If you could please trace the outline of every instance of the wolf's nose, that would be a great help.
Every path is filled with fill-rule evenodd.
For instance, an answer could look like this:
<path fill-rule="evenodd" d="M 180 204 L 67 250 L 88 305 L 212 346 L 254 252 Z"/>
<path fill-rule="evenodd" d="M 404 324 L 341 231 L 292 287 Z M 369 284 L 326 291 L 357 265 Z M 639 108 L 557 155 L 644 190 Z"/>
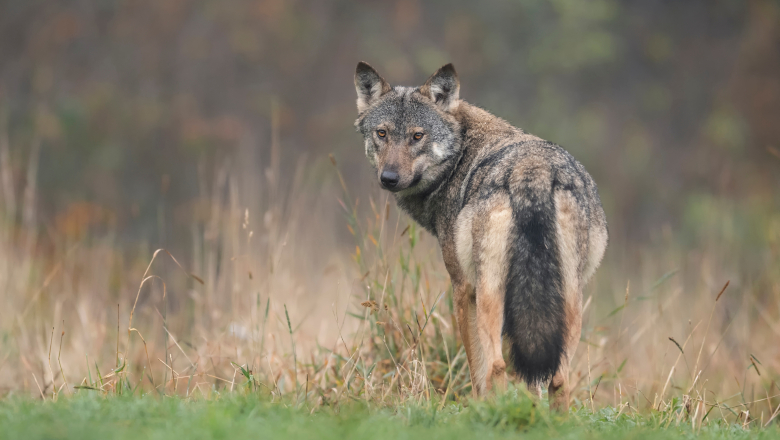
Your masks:
<path fill-rule="evenodd" d="M 399 174 L 395 172 L 391 171 L 383 171 L 381 175 L 381 182 L 385 187 L 392 188 L 398 184 L 399 180 Z"/>

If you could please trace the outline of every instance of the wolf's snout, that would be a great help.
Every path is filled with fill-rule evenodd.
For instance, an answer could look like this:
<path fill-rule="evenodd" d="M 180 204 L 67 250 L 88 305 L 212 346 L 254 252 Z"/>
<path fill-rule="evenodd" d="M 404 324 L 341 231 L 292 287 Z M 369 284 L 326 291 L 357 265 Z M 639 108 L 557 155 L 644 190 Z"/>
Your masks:
<path fill-rule="evenodd" d="M 398 172 L 384 170 L 382 173 L 380 178 L 382 185 L 388 188 L 394 188 L 398 183 L 400 179 Z"/>

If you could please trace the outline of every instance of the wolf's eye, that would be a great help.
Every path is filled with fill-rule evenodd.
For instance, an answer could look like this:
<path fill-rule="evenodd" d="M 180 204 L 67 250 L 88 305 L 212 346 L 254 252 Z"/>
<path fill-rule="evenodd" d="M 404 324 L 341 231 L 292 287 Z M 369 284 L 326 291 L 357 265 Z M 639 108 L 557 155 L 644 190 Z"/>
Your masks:
<path fill-rule="evenodd" d="M 415 140 L 419 140 L 423 137 L 423 133 L 421 132 L 417 132 L 413 135 L 413 139 Z"/>
<path fill-rule="evenodd" d="M 386 131 L 381 129 L 379 130 L 377 130 L 377 134 L 380 138 L 384 138 L 386 135 Z"/>

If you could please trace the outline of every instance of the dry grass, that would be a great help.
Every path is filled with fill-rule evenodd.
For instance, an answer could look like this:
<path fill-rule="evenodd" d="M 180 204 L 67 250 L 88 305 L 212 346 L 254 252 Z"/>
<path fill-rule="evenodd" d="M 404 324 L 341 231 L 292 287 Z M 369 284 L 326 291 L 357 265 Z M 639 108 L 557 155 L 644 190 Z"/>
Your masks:
<path fill-rule="evenodd" d="M 115 244 L 111 231 L 74 240 L 40 228 L 35 219 L 35 187 L 13 188 L 9 169 L 0 167 L 5 222 L 0 224 L 0 332 L 0 389 L 3 395 L 22 394 L 49 400 L 76 393 L 120 394 L 146 392 L 206 399 L 218 393 L 258 393 L 309 407 L 337 406 L 354 399 L 379 408 L 417 401 L 441 406 L 471 395 L 466 355 L 456 335 L 449 283 L 434 239 L 397 212 L 386 193 L 351 195 L 336 167 L 339 185 L 315 191 L 305 185 L 306 164 L 300 163 L 291 179 L 280 179 L 278 159 L 266 170 L 264 182 L 235 173 L 227 163 L 218 166 L 202 191 L 204 214 L 192 222 L 192 254 L 181 257 L 148 248 L 130 249 Z M 615 236 L 605 261 L 586 292 L 583 338 L 572 368 L 573 405 L 595 410 L 610 405 L 619 413 L 657 414 L 659 426 L 688 422 L 695 428 L 720 420 L 751 427 L 767 425 L 780 409 L 780 390 L 777 383 L 780 360 L 780 254 L 777 240 L 758 250 L 763 267 L 755 267 L 754 249 L 715 236 L 703 244 L 685 245 L 669 230 L 642 248 Z M 346 227 L 355 242 L 346 247 L 335 232 Z M 36 156 L 31 155 L 28 182 L 34 182 Z M 734 218 L 718 212 L 725 229 Z M 8 145 L 0 143 L 0 155 L 7 159 Z"/>

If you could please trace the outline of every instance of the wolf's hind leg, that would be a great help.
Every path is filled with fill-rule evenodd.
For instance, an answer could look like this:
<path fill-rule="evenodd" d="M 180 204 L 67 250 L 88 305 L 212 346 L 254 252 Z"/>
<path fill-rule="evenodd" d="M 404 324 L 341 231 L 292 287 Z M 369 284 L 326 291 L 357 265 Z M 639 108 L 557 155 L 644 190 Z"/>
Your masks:
<path fill-rule="evenodd" d="M 567 336 L 565 357 L 562 361 L 558 370 L 552 379 L 548 388 L 551 409 L 564 413 L 568 413 L 570 398 L 570 386 L 569 381 L 570 365 L 578 345 L 581 333 L 581 306 L 574 311 L 570 311 L 569 317 L 570 321 L 569 328 L 569 333 Z"/>
<path fill-rule="evenodd" d="M 506 388 L 506 365 L 502 353 L 502 341 L 501 336 L 503 320 L 503 295 L 499 296 L 494 291 L 484 290 L 477 295 L 477 312 L 476 317 L 479 340 L 484 352 L 483 366 L 479 369 L 484 378 L 479 377 L 480 383 L 485 383 L 484 388 L 487 393 L 495 387 L 495 391 L 503 392 Z"/>
<path fill-rule="evenodd" d="M 475 254 L 477 273 L 477 325 L 480 342 L 485 354 L 484 364 L 485 388 L 489 392 L 494 386 L 498 392 L 506 390 L 506 366 L 502 352 L 502 334 L 504 315 L 504 306 L 508 265 L 508 251 L 512 225 L 512 211 L 507 198 L 498 195 L 488 203 L 474 222 Z"/>
<path fill-rule="evenodd" d="M 580 340 L 582 321 L 582 312 L 581 269 L 583 261 L 583 256 L 587 254 L 581 244 L 587 235 L 582 233 L 583 229 L 582 220 L 578 215 L 579 211 L 574 197 L 568 191 L 560 191 L 555 194 L 556 210 L 556 237 L 560 256 L 565 304 L 566 333 L 564 343 L 564 353 L 559 369 L 554 375 L 548 388 L 550 403 L 550 407 L 561 412 L 568 412 L 570 392 L 569 384 L 569 377 L 570 365 Z"/>
<path fill-rule="evenodd" d="M 558 370 L 553 377 L 548 388 L 548 393 L 550 401 L 550 406 L 551 410 L 555 410 L 564 413 L 568 412 L 570 394 L 569 383 L 569 363 L 567 360 L 563 360 Z"/>

